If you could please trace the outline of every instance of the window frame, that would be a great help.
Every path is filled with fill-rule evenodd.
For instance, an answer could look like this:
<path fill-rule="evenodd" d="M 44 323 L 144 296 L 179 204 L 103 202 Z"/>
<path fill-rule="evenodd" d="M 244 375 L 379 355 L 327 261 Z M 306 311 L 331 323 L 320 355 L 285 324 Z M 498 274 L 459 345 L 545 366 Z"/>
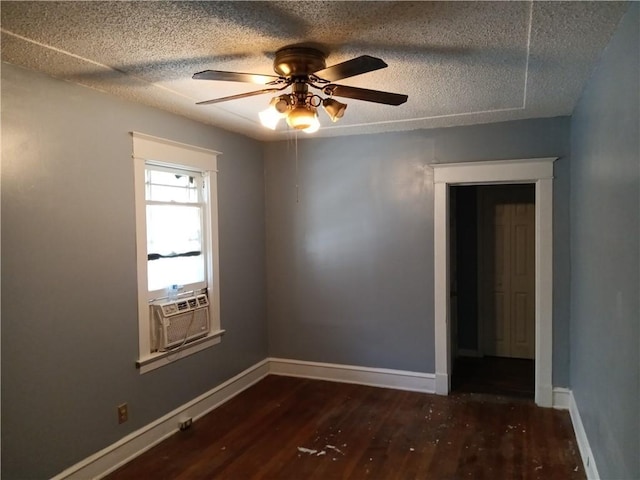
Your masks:
<path fill-rule="evenodd" d="M 137 282 L 139 353 L 136 365 L 141 375 L 219 343 L 224 332 L 221 328 L 220 319 L 219 253 L 218 232 L 217 171 L 217 157 L 221 152 L 169 140 L 137 132 L 131 132 L 133 140 L 133 154 L 136 234 Z M 205 234 L 202 243 L 207 252 L 206 277 L 209 298 L 210 331 L 207 336 L 189 343 L 177 351 L 159 352 L 151 352 L 151 331 L 148 296 L 145 174 L 146 164 L 201 172 L 206 187 L 203 197 L 206 207 L 204 211 L 204 222 Z"/>

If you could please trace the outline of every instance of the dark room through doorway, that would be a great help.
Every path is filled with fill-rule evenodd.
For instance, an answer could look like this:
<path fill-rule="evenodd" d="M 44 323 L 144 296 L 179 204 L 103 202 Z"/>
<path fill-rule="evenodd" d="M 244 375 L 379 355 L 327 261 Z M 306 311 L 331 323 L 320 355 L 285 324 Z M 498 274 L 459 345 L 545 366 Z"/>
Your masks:
<path fill-rule="evenodd" d="M 535 186 L 531 184 L 512 185 L 475 185 L 450 187 L 451 350 L 453 365 L 451 387 L 454 392 L 488 393 L 534 399 L 535 388 Z"/>

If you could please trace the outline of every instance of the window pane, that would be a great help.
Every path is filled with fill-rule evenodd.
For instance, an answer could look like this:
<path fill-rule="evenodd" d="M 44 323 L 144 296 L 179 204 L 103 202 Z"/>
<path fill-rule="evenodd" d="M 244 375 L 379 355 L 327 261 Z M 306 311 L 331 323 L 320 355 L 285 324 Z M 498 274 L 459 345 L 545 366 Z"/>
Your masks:
<path fill-rule="evenodd" d="M 204 281 L 204 257 L 202 254 L 198 256 L 189 257 L 161 258 L 157 260 L 148 261 L 148 291 L 164 290 L 173 285 L 185 285 Z"/>
<path fill-rule="evenodd" d="M 148 279 L 149 291 L 163 289 L 171 285 L 177 284 L 181 285 L 205 281 L 205 259 L 202 244 L 202 214 L 200 206 L 168 205 L 147 205 L 147 243 L 148 265 Z"/>
<path fill-rule="evenodd" d="M 183 173 L 146 169 L 146 199 L 157 201 L 172 201 L 188 203 L 198 202 L 198 183 L 196 174 L 188 172 Z"/>

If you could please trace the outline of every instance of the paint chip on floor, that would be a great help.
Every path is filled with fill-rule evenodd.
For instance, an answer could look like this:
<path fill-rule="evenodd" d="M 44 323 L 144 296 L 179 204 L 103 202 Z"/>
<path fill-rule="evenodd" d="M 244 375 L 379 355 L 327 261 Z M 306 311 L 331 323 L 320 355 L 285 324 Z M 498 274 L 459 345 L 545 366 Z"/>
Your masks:
<path fill-rule="evenodd" d="M 304 447 L 297 447 L 297 450 L 302 453 L 306 453 L 312 455 L 317 454 L 318 450 L 306 448 Z"/>
<path fill-rule="evenodd" d="M 325 445 L 325 449 L 329 449 L 334 450 L 334 451 L 343 455 L 345 455 L 343 451 L 336 447 L 332 445 L 327 445 L 329 444 Z M 346 446 L 346 445 L 347 444 L 343 445 Z"/>
<path fill-rule="evenodd" d="M 297 449 L 300 453 L 304 453 L 309 455 L 322 456 L 326 455 L 328 450 L 332 450 L 344 456 L 346 454 L 342 450 L 332 445 L 326 444 L 323 450 L 312 449 L 304 447 L 298 446 Z M 334 457 L 334 461 L 336 460 Z"/>

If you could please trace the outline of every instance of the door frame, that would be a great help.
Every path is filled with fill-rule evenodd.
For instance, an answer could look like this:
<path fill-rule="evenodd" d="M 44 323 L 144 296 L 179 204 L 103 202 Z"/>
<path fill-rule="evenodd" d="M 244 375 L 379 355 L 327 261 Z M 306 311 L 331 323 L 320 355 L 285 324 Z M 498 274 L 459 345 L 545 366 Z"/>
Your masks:
<path fill-rule="evenodd" d="M 436 379 L 435 389 L 437 394 L 447 395 L 451 389 L 450 298 L 449 197 L 449 185 L 481 185 L 531 183 L 535 185 L 535 399 L 537 406 L 552 407 L 552 387 L 553 266 L 553 163 L 558 157 L 539 158 L 442 164 L 431 165 L 434 171 L 434 290 L 435 355 Z"/>

